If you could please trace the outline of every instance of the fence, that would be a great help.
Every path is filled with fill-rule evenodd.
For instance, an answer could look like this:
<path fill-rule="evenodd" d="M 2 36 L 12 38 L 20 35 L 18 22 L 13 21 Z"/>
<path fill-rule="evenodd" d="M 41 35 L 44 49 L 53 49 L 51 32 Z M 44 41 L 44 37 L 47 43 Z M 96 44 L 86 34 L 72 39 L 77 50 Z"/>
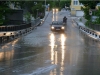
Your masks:
<path fill-rule="evenodd" d="M 28 33 L 34 29 L 35 27 L 36 26 L 40 24 L 41 22 L 40 18 L 37 18 L 37 19 L 30 22 L 31 23 L 26 23 L 18 25 L 10 25 L 0 26 L 0 41 L 1 45 L 3 43 L 5 43 L 12 40 L 17 38 L 23 35 Z"/>
<path fill-rule="evenodd" d="M 91 37 L 95 39 L 100 40 L 100 32 L 94 30 L 87 27 L 81 26 L 80 27 L 79 23 L 77 23 L 78 26 L 81 31 L 82 31 Z M 91 24 L 91 26 L 92 26 L 92 25 Z"/>
<path fill-rule="evenodd" d="M 0 32 L 7 31 L 5 32 L 10 31 L 15 31 L 25 29 L 33 26 L 37 26 L 37 23 L 38 25 L 41 21 L 40 18 L 38 18 L 34 20 L 29 23 L 25 23 L 25 21 L 23 24 L 17 25 L 10 25 L 0 26 Z"/>

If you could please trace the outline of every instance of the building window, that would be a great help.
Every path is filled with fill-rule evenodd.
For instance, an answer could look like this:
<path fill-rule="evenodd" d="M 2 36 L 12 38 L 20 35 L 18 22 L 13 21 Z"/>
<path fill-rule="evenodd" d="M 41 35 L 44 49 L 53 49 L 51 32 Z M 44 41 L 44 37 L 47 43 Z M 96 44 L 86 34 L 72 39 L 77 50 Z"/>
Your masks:
<path fill-rule="evenodd" d="M 74 5 L 78 5 L 78 1 L 74 1 L 73 4 Z"/>
<path fill-rule="evenodd" d="M 75 5 L 75 1 L 74 0 L 73 5 Z"/>
<path fill-rule="evenodd" d="M 78 5 L 78 1 L 76 1 L 76 5 Z"/>

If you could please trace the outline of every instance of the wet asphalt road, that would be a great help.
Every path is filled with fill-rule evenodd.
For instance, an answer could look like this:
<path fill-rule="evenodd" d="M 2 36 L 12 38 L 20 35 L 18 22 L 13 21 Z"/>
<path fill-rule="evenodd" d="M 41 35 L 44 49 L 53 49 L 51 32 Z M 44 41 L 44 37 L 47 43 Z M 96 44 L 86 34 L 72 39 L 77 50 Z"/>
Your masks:
<path fill-rule="evenodd" d="M 59 12 L 54 14 L 53 15 L 51 11 L 48 16 L 43 25 L 40 26 L 35 29 L 30 33 L 27 35 L 17 39 L 0 47 L 0 75 L 100 75 L 100 42 L 97 41 L 89 37 L 80 31 L 79 30 L 77 26 L 73 23 L 68 11 L 66 12 Z M 56 32 L 51 32 L 50 29 L 50 25 L 53 20 L 57 20 L 61 21 L 64 16 L 67 16 L 68 19 L 67 24 L 66 30 L 64 33 Z"/>

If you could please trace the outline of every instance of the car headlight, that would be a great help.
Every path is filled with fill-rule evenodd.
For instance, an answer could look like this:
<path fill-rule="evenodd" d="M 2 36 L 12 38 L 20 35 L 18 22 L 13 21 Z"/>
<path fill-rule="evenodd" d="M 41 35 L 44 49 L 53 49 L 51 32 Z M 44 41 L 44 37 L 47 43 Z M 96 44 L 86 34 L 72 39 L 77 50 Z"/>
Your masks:
<path fill-rule="evenodd" d="M 65 29 L 65 27 L 61 27 L 61 29 Z"/>
<path fill-rule="evenodd" d="M 58 11 L 58 9 L 55 10 Z"/>
<path fill-rule="evenodd" d="M 53 25 L 51 28 L 54 29 Z"/>

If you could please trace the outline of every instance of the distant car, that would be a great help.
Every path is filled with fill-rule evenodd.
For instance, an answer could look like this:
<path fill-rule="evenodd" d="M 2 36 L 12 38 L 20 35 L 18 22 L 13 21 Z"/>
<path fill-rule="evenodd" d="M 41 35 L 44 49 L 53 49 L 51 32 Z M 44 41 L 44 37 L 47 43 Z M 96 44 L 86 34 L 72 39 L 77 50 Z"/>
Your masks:
<path fill-rule="evenodd" d="M 58 12 L 58 9 L 57 8 L 53 8 L 52 11 L 54 12 Z"/>
<path fill-rule="evenodd" d="M 44 24 L 44 19 L 40 19 L 42 25 L 43 22 Z"/>
<path fill-rule="evenodd" d="M 65 29 L 65 25 L 63 25 L 63 22 L 57 21 L 53 21 L 51 25 L 51 31 L 63 31 L 64 33 Z"/>

